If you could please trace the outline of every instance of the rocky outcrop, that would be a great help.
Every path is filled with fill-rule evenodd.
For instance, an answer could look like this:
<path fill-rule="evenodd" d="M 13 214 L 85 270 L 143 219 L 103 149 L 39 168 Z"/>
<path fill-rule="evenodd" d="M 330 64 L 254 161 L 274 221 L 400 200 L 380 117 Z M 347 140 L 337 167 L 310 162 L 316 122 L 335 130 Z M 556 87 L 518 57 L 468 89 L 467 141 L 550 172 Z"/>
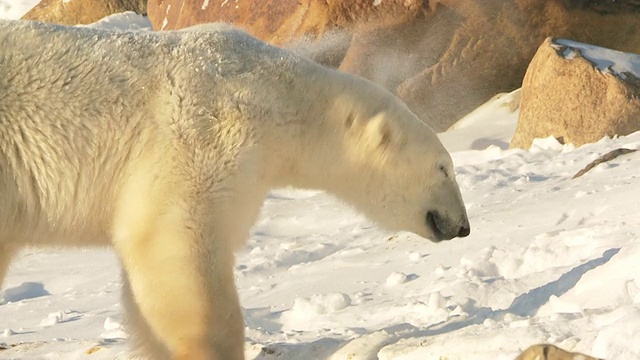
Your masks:
<path fill-rule="evenodd" d="M 282 44 L 304 36 L 317 36 L 336 28 L 351 30 L 358 26 L 369 24 L 388 26 L 392 24 L 403 22 L 415 17 L 421 12 L 423 0 L 310 0 L 234 0 L 220 1 L 198 0 L 149 0 L 148 9 L 149 17 L 155 30 L 167 30 L 184 28 L 198 23 L 222 21 L 232 23 L 244 28 L 257 37 L 275 44 Z"/>
<path fill-rule="evenodd" d="M 203 22 L 224 21 L 237 24 L 262 39 L 275 44 L 289 46 L 318 61 L 373 80 L 399 95 L 414 111 L 437 131 L 444 131 L 456 121 L 498 93 L 512 91 L 520 86 L 528 64 L 542 41 L 549 36 L 565 37 L 626 51 L 640 52 L 640 0 L 614 1 L 568 0 L 486 0 L 480 1 L 448 0 L 232 0 L 215 2 L 206 0 L 150 0 L 148 10 L 150 19 L 156 29 L 176 29 Z"/>
<path fill-rule="evenodd" d="M 22 17 L 22 19 L 55 23 L 67 25 L 88 24 L 95 22 L 109 15 L 127 11 L 132 11 L 138 14 L 146 14 L 147 0 L 43 0 Z"/>
<path fill-rule="evenodd" d="M 526 148 L 530 147 L 534 138 L 555 137 L 561 142 L 579 145 L 597 141 L 605 136 L 625 135 L 640 130 L 640 55 L 628 54 L 565 40 L 548 38 L 540 47 L 527 70 L 523 83 L 520 113 L 515 133 L 510 147 Z"/>

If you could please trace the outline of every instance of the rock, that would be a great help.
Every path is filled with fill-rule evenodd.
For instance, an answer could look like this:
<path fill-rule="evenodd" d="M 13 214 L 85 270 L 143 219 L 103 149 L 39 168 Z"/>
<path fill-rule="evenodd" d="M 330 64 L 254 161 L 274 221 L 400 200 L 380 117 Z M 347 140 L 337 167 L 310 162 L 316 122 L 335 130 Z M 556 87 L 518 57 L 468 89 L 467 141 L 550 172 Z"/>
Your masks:
<path fill-rule="evenodd" d="M 138 14 L 146 14 L 147 0 L 43 0 L 21 18 L 27 20 L 34 20 L 68 25 L 85 24 L 89 24 L 97 21 L 109 15 L 127 11 L 132 11 Z"/>
<path fill-rule="evenodd" d="M 590 356 L 578 353 L 568 352 L 553 345 L 545 344 L 540 344 L 538 345 L 533 345 L 520 354 L 515 360 L 578 360 L 576 359 L 585 360 L 600 360 Z"/>
<path fill-rule="evenodd" d="M 318 63 L 335 69 L 339 67 L 351 43 L 351 34 L 345 31 L 337 30 L 333 30 L 323 33 L 320 41 L 317 41 L 316 37 L 307 35 L 291 40 L 285 44 L 284 47 L 310 59 Z"/>
<path fill-rule="evenodd" d="M 577 146 L 600 140 L 603 136 L 627 135 L 640 129 L 640 55 L 625 53 L 565 40 L 548 38 L 540 47 L 530 64 L 523 82 L 520 113 L 515 133 L 510 147 L 529 148 L 534 138 L 544 138 L 553 136 L 563 143 L 571 143 Z"/>
<path fill-rule="evenodd" d="M 213 22 L 226 22 L 234 24 L 245 29 L 260 39 L 277 44 L 283 39 L 290 39 L 310 32 L 319 33 L 326 29 L 327 7 L 317 1 L 311 0 L 280 0 L 276 1 L 246 0 L 209 1 L 205 0 L 148 0 L 148 15 L 154 30 L 168 30 L 179 29 L 202 23 Z"/>
<path fill-rule="evenodd" d="M 340 69 L 373 79 L 392 89 L 422 118 L 437 131 L 444 131 L 460 118 L 473 110 L 497 93 L 512 91 L 520 86 L 528 64 L 542 41 L 549 36 L 560 36 L 628 51 L 640 51 L 640 3 L 632 10 L 608 1 L 611 12 L 603 16 L 601 6 L 596 10 L 587 6 L 577 6 L 576 2 L 555 0 L 491 0 L 479 1 L 442 0 L 429 2 L 434 9 L 416 20 L 396 27 L 393 32 L 402 36 L 397 40 L 389 30 L 380 35 L 372 33 L 361 36 L 356 35 Z M 381 71 L 380 63 L 387 72 Z M 600 29 L 596 32 L 589 29 Z"/>
<path fill-rule="evenodd" d="M 214 2 L 207 0 L 148 0 L 148 14 L 155 30 L 179 29 L 201 23 L 222 21 L 231 23 L 244 28 L 256 37 L 274 44 L 283 44 L 295 39 L 305 36 L 315 37 L 336 28 L 349 29 L 375 23 L 376 28 L 381 25 L 388 26 L 416 16 L 421 11 L 423 0 L 299 0 L 223 0 Z"/>

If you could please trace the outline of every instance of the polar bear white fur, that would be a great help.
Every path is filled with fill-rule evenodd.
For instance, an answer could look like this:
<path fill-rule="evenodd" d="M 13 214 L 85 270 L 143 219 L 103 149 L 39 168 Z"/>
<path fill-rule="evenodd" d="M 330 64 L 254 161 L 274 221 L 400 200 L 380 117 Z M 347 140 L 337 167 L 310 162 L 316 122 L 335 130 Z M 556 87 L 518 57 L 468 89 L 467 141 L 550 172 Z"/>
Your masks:
<path fill-rule="evenodd" d="M 455 178 L 452 160 L 434 133 L 395 97 L 364 79 L 330 70 L 262 42 L 228 25 L 213 25 L 182 31 L 155 33 L 121 33 L 85 28 L 72 28 L 38 23 L 0 21 L 0 282 L 12 258 L 21 247 L 48 245 L 77 246 L 113 246 L 123 265 L 124 301 L 136 341 L 144 356 L 161 359 L 243 359 L 243 322 L 234 281 L 233 251 L 244 244 L 269 189 L 287 186 L 322 189 L 347 201 L 388 229 L 410 231 L 436 241 L 469 235 L 469 223 Z"/>

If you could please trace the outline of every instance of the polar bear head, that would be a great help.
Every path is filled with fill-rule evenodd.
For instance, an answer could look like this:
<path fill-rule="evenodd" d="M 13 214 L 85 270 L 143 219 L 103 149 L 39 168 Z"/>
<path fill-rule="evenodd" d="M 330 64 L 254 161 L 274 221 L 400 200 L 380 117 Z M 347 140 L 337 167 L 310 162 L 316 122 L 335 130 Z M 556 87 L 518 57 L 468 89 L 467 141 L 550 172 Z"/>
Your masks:
<path fill-rule="evenodd" d="M 401 101 L 385 91 L 365 84 L 354 98 L 348 95 L 335 100 L 333 114 L 337 116 L 338 124 L 332 123 L 334 127 L 343 127 L 344 134 L 340 148 L 341 154 L 348 169 L 340 170 L 352 177 L 334 187 L 336 193 L 383 227 L 396 231 L 409 231 L 437 242 L 469 235 L 470 227 L 466 211 L 455 176 L 452 159 L 434 132 L 411 112 Z"/>

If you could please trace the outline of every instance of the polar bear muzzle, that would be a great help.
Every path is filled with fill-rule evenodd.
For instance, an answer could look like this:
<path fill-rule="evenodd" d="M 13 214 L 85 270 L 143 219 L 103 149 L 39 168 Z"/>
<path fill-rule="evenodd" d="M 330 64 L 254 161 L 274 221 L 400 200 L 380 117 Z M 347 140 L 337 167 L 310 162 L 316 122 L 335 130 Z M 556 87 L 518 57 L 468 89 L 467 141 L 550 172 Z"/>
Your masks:
<path fill-rule="evenodd" d="M 456 237 L 467 237 L 470 233 L 470 227 L 468 223 L 461 225 L 442 216 L 436 211 L 428 211 L 426 217 L 426 223 L 433 233 L 433 240 L 437 242 L 444 240 L 450 240 Z"/>

